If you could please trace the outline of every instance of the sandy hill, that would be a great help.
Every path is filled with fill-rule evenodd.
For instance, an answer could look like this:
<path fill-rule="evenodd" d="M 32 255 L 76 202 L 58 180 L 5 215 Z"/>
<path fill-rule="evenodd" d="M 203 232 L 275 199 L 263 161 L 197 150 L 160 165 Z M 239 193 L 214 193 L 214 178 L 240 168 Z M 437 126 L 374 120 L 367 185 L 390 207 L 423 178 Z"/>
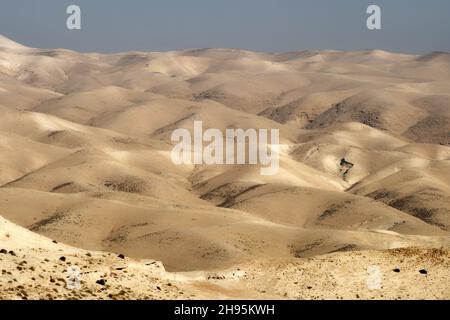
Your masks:
<path fill-rule="evenodd" d="M 153 53 L 85 54 L 67 50 L 27 48 L 0 36 L 0 215 L 9 221 L 1 221 L 12 237 L 3 238 L 13 250 L 23 244 L 36 265 L 40 265 L 38 252 L 43 252 L 62 274 L 55 258 L 62 249 L 79 256 L 74 261 L 85 265 L 87 249 L 94 251 L 94 264 L 106 263 L 100 270 L 111 269 L 119 252 L 129 258 L 136 277 L 121 277 L 113 283 L 128 288 L 124 297 L 155 298 L 181 297 L 178 290 L 128 291 L 147 274 L 140 259 L 156 259 L 170 272 L 183 272 L 177 281 L 198 298 L 203 291 L 207 297 L 241 297 L 242 283 L 253 288 L 243 292 L 244 297 L 300 298 L 327 297 L 354 297 L 339 286 L 331 293 L 313 269 L 320 266 L 323 273 L 339 277 L 328 259 L 339 261 L 339 270 L 350 270 L 355 263 L 362 271 L 366 263 L 378 262 L 386 273 L 402 260 L 385 250 L 410 247 L 421 248 L 394 252 L 412 259 L 402 283 L 415 280 L 423 288 L 430 283 L 438 285 L 436 291 L 409 291 L 402 297 L 449 298 L 447 248 L 450 244 L 450 64 L 448 52 L 419 56 L 376 51 L 343 52 L 327 50 L 266 54 L 234 49 L 203 49 Z M 261 176 L 257 165 L 242 166 L 174 165 L 170 159 L 170 134 L 177 128 L 191 129 L 199 119 L 206 128 L 276 128 L 280 130 L 280 170 L 274 176 Z M 282 278 L 272 296 L 265 295 L 270 284 L 263 281 L 261 287 L 232 270 L 240 266 L 255 278 L 260 269 L 282 268 L 287 273 L 297 264 L 311 271 L 308 276 L 324 285 L 316 290 L 300 292 L 285 281 L 299 282 L 300 274 Z M 432 265 L 437 272 L 425 279 L 416 269 L 428 254 L 443 260 Z M 5 272 L 16 267 L 19 258 L 6 254 L 0 261 Z M 41 288 L 29 296 L 34 298 L 48 295 L 47 283 L 39 282 Z M 224 284 L 217 280 L 205 276 L 222 272 L 227 275 Z M 152 269 L 149 273 L 155 283 L 167 276 Z M 22 286 L 26 287 L 35 275 L 23 273 Z M 383 298 L 364 291 L 358 283 L 358 296 Z M 384 297 L 397 297 L 399 293 L 390 286 Z M 12 291 L 0 297 L 21 297 L 17 290 Z M 3 285 L 12 288 L 15 280 L 9 278 Z M 197 283 L 190 278 L 196 275 L 204 280 Z M 60 292 L 51 297 L 71 297 Z M 333 258 L 321 258 L 322 254 L 331 254 Z M 42 236 L 58 241 L 57 245 Z"/>
<path fill-rule="evenodd" d="M 7 49 L 18 50 L 28 48 L 2 35 L 0 35 L 0 47 L 3 49 Z"/>

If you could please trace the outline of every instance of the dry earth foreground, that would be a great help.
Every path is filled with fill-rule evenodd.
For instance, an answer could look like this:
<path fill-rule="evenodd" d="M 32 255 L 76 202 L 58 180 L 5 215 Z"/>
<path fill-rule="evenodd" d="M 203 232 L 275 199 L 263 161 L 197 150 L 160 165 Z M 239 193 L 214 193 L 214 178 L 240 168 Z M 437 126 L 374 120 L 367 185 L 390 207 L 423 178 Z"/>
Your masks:
<path fill-rule="evenodd" d="M 0 35 L 0 299 L 76 298 L 113 299 L 269 298 L 282 299 L 450 299 L 450 54 L 437 52 L 421 56 L 397 54 L 381 51 L 342 52 L 334 51 L 310 51 L 270 54 L 228 49 L 207 49 L 157 53 L 134 52 L 115 54 L 80 53 L 62 49 L 35 49 L 22 46 Z M 273 176 L 261 176 L 258 166 L 175 165 L 170 161 L 172 131 L 178 128 L 191 129 L 196 120 L 202 120 L 204 128 L 276 128 L 280 130 L 280 170 Z M 81 288 L 73 291 L 67 284 L 67 269 L 80 267 Z M 369 284 L 372 270 L 378 270 L 379 286 L 375 289 Z"/>

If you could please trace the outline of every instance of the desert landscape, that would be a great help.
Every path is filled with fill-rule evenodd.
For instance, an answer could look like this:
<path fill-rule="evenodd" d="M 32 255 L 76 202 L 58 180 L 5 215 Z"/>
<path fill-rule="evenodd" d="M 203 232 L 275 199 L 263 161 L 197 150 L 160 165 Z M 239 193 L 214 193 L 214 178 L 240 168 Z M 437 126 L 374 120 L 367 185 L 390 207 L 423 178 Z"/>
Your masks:
<path fill-rule="evenodd" d="M 348 52 L 327 50 L 267 54 L 235 49 L 195 49 L 169 52 L 81 53 L 64 49 L 40 49 L 27 47 L 0 35 L 0 299 L 450 299 L 450 52 L 436 52 L 424 55 L 410 55 L 374 50 Z M 231 128 L 280 129 L 280 163 L 277 175 L 261 176 L 258 165 L 175 165 L 171 160 L 171 133 L 178 128 L 192 129 L 194 121 L 202 121 L 205 128 Z M 67 286 L 67 270 L 72 265 L 81 269 L 81 288 L 74 290 Z M 368 288 L 369 269 L 375 266 L 380 272 L 380 288 Z"/>

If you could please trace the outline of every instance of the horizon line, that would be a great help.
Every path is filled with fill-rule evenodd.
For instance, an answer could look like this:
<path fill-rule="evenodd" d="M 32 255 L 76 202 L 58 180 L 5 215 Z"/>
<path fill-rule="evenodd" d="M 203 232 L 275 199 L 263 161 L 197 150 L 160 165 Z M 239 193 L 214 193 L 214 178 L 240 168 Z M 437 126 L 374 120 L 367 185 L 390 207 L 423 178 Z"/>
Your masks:
<path fill-rule="evenodd" d="M 145 50 L 133 49 L 121 51 L 101 51 L 79 50 L 72 49 L 61 47 L 35 47 L 16 41 L 11 38 L 0 33 L 0 39 L 2 38 L 18 46 L 16 50 L 21 48 L 25 49 L 46 50 L 62 50 L 85 54 L 94 54 L 94 53 L 106 55 L 111 55 L 133 53 L 168 53 L 172 52 L 218 50 L 239 51 L 253 52 L 252 53 L 271 55 L 279 55 L 293 53 L 316 52 L 327 52 L 325 51 L 341 53 L 364 52 L 370 52 L 377 51 L 394 54 L 414 56 L 425 56 L 433 54 L 450 54 L 450 51 L 444 51 L 436 50 L 428 51 L 425 53 L 418 53 L 398 51 L 392 51 L 383 49 L 375 48 L 347 49 L 317 48 L 301 49 L 284 51 L 272 52 L 255 50 L 237 47 L 200 47 L 182 48 L 163 50 Z M 8 47 L 1 46 L 0 42 L 0 49 L 4 49 Z"/>

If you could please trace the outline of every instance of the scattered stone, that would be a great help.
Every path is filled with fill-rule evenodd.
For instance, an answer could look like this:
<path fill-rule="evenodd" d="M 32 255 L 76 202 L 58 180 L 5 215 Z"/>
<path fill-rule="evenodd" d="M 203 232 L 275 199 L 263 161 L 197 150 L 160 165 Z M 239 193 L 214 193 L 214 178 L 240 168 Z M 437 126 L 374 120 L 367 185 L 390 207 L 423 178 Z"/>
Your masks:
<path fill-rule="evenodd" d="M 423 269 L 422 269 L 418 271 L 420 272 L 419 273 L 423 274 L 427 274 L 427 270 Z"/>
<path fill-rule="evenodd" d="M 400 271 L 401 270 L 397 268 L 392 270 L 395 271 L 393 272 L 399 273 Z"/>
<path fill-rule="evenodd" d="M 125 259 L 125 256 L 123 254 L 119 254 L 118 257 L 118 258 L 123 259 Z"/>
<path fill-rule="evenodd" d="M 66 257 L 63 256 L 59 258 L 59 260 L 65 262 L 66 261 Z"/>
<path fill-rule="evenodd" d="M 7 254 L 8 253 L 6 249 L 1 249 L 0 252 L 0 254 Z"/>
<path fill-rule="evenodd" d="M 98 284 L 104 286 L 106 285 L 106 280 L 104 279 L 100 279 L 95 282 Z"/>
<path fill-rule="evenodd" d="M 17 256 L 15 252 L 11 250 L 11 251 L 8 252 L 9 254 L 13 256 Z"/>

